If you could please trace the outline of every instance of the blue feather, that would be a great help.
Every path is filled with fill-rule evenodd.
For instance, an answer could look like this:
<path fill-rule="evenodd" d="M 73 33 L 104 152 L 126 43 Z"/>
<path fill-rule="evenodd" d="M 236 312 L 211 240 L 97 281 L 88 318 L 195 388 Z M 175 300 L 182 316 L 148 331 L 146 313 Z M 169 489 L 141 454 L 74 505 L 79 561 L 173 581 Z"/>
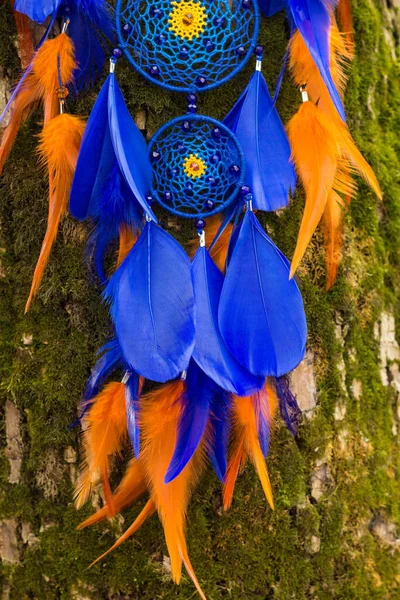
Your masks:
<path fill-rule="evenodd" d="M 301 418 L 302 414 L 295 397 L 290 390 L 288 379 L 287 377 L 275 378 L 275 384 L 278 397 L 280 412 L 283 419 L 287 427 L 294 437 L 297 433 L 298 424 Z"/>
<path fill-rule="evenodd" d="M 186 369 L 193 350 L 195 338 L 195 322 L 194 299 L 190 261 L 183 249 L 169 234 L 152 222 L 148 222 L 128 256 L 112 276 L 105 292 L 105 297 L 111 302 L 111 312 L 119 342 L 126 362 L 131 369 L 148 379 L 163 382 L 174 378 Z"/>
<path fill-rule="evenodd" d="M 108 107 L 109 113 L 109 127 L 115 154 L 122 172 L 133 193 L 145 212 L 153 221 L 158 222 L 147 202 L 146 198 L 151 189 L 153 172 L 148 154 L 147 145 L 143 136 L 131 116 L 126 105 L 119 87 L 114 75 L 110 74 Z"/>
<path fill-rule="evenodd" d="M 77 92 L 93 84 L 100 74 L 114 40 L 113 14 L 109 5 L 103 0 L 68 0 L 64 7 L 65 13 L 70 19 L 68 32 L 74 43 L 76 61 L 78 66 L 74 73 L 74 84 Z"/>
<path fill-rule="evenodd" d="M 56 12 L 61 4 L 62 0 L 15 0 L 14 6 L 14 10 L 26 15 L 32 20 L 42 24 L 46 19 L 46 18 Z"/>
<path fill-rule="evenodd" d="M 300 292 L 295 281 L 289 279 L 290 266 L 288 261 L 263 230 L 253 212 L 247 210 L 227 271 L 220 300 L 219 315 L 220 330 L 226 344 L 238 361 L 254 374 L 266 376 L 272 375 L 279 376 L 289 372 L 297 366 L 304 356 L 306 339 L 306 323 L 303 304 Z"/>
<path fill-rule="evenodd" d="M 109 131 L 108 116 L 108 96 L 111 75 L 110 74 L 103 85 L 86 125 L 81 145 L 71 190 L 69 207 L 72 215 L 79 220 L 84 220 L 89 216 L 93 216 L 93 203 L 99 192 L 103 187 L 108 176 L 115 162 L 115 156 Z"/>
<path fill-rule="evenodd" d="M 193 358 L 206 375 L 226 391 L 242 396 L 250 395 L 264 386 L 264 377 L 256 377 L 246 370 L 235 358 L 227 348 L 220 333 L 218 323 L 218 308 L 224 277 L 212 260 L 206 248 L 201 246 L 195 255 L 192 265 L 195 299 L 196 297 L 196 339 Z"/>
<path fill-rule="evenodd" d="M 266 17 L 270 17 L 286 8 L 286 0 L 258 0 L 259 7 L 262 12 Z"/>
<path fill-rule="evenodd" d="M 258 433 L 258 437 L 261 449 L 264 457 L 267 457 L 269 449 L 270 437 L 270 415 L 265 413 L 265 412 L 262 408 L 262 403 L 265 407 L 269 407 L 268 397 L 268 393 L 265 385 L 264 388 L 257 393 L 254 398 L 254 404 L 256 412 L 257 427 Z"/>
<path fill-rule="evenodd" d="M 207 452 L 217 477 L 223 482 L 225 478 L 227 463 L 227 456 L 230 428 L 230 414 L 231 396 L 219 387 L 214 394 L 210 406 L 210 414 L 211 438 L 210 442 L 207 446 Z"/>
<path fill-rule="evenodd" d="M 210 404 L 212 400 L 214 392 L 214 384 L 209 379 L 192 360 L 187 371 L 186 384 L 186 389 L 180 399 L 181 407 L 181 414 L 178 426 L 177 437 L 176 443 L 173 455 L 164 480 L 166 484 L 170 482 L 180 474 L 192 457 L 202 439 L 208 419 Z"/>
<path fill-rule="evenodd" d="M 293 20 L 293 24 L 297 27 L 314 61 L 317 66 L 337 110 L 342 119 L 345 120 L 345 114 L 342 101 L 335 85 L 333 81 L 330 69 L 330 40 L 331 18 L 329 11 L 324 0 L 288 0 L 288 11 Z"/>
<path fill-rule="evenodd" d="M 288 205 L 288 193 L 294 191 L 296 183 L 296 178 L 293 164 L 290 160 L 291 151 L 285 130 L 271 98 L 264 78 L 260 71 L 255 71 L 245 91 L 225 119 L 224 123 L 236 134 L 244 153 L 246 165 L 245 184 L 249 186 L 253 193 L 253 206 L 258 209 L 266 211 L 273 211 Z"/>
<path fill-rule="evenodd" d="M 139 459 L 140 447 L 139 412 L 139 378 L 136 373 L 130 372 L 128 380 L 125 385 L 126 412 L 127 418 L 127 425 L 128 433 L 134 452 L 136 458 Z"/>

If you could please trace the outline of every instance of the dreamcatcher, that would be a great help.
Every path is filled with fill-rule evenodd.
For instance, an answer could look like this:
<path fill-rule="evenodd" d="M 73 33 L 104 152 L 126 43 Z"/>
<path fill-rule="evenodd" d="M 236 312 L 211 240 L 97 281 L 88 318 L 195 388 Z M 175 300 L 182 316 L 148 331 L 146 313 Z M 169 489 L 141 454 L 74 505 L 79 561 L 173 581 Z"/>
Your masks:
<path fill-rule="evenodd" d="M 225 508 L 230 507 L 238 472 L 251 459 L 270 505 L 274 506 L 266 464 L 271 424 L 277 404 L 290 432 L 295 433 L 300 413 L 285 376 L 303 360 L 306 341 L 306 322 L 299 288 L 292 276 L 322 215 L 326 222 L 328 283 L 332 284 L 336 274 L 341 233 L 341 205 L 355 193 L 352 171 L 358 170 L 379 194 L 376 178 L 356 148 L 344 120 L 342 98 L 345 80 L 340 61 L 351 56 L 351 42 L 337 31 L 332 6 L 319 0 L 260 4 L 267 16 L 285 7 L 293 30 L 288 52 L 290 69 L 305 101 L 288 125 L 288 138 L 262 73 L 263 47 L 257 44 L 259 25 L 258 5 L 252 0 L 209 2 L 202 0 L 117 0 L 116 31 L 118 41 L 110 60 L 110 69 L 82 135 L 81 122 L 63 111 L 68 89 L 80 91 L 82 78 L 90 81 L 104 60 L 103 41 L 113 37 L 103 4 L 81 0 L 66 4 L 18 1 L 15 8 L 40 21 L 52 14 L 50 25 L 61 15 L 62 33 L 41 45 L 13 96 L 14 113 L 0 150 L 4 162 L 19 121 L 27 115 L 31 102 L 44 102 L 46 120 L 39 150 L 50 171 L 49 227 L 52 233 L 44 241 L 45 263 L 70 191 L 70 212 L 79 220 L 91 219 L 94 226 L 89 242 L 113 325 L 114 337 L 102 348 L 85 390 L 80 414 L 85 455 L 76 491 L 77 507 L 84 505 L 98 481 L 102 482 L 106 505 L 82 524 L 81 528 L 112 516 L 147 492 L 150 498 L 141 513 L 111 549 L 116 548 L 157 511 L 162 522 L 171 562 L 172 579 L 179 584 L 183 564 L 204 599 L 189 559 L 185 539 L 185 515 L 189 498 L 208 457 L 223 486 Z M 116 78 L 117 62 L 123 56 L 152 84 L 187 95 L 187 113 L 162 125 L 147 145 L 128 110 Z M 284 208 L 296 186 L 295 166 L 306 192 L 306 204 L 292 267 L 261 226 L 256 213 Z M 202 92 L 213 89 L 234 77 L 254 56 L 256 68 L 246 88 L 222 123 L 199 113 Z M 197 231 L 191 257 L 157 221 L 158 205 L 173 215 L 193 220 Z M 118 488 L 112 492 L 109 482 L 110 458 L 120 453 L 129 439 L 134 455 Z M 81 47 L 79 60 L 74 59 L 81 40 L 73 36 L 75 16 L 97 49 L 93 54 L 88 46 Z M 119 245 L 116 269 L 109 278 L 104 266 L 105 254 L 115 240 Z M 40 58 L 53 67 L 44 68 L 48 83 L 37 82 Z M 123 371 L 122 382 L 106 383 L 113 373 Z M 56 47 L 50 61 L 44 51 L 52 44 Z M 35 277 L 31 296 L 36 292 L 40 277 Z M 162 384 L 149 391 L 146 381 Z"/>

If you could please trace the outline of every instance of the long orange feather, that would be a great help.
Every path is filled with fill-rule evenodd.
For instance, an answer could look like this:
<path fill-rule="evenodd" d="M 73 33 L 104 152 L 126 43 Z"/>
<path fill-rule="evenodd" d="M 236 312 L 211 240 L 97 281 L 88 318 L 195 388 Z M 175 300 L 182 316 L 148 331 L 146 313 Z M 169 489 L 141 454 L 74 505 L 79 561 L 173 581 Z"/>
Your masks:
<path fill-rule="evenodd" d="M 25 15 L 19 12 L 14 10 L 14 17 L 17 29 L 18 43 L 20 54 L 22 67 L 25 69 L 28 65 L 34 53 L 34 48 L 29 18 Z M 12 7 L 14 4 L 14 0 L 11 0 Z"/>
<path fill-rule="evenodd" d="M 132 231 L 126 224 L 123 224 L 120 229 L 119 236 L 119 244 L 117 262 L 117 267 L 121 264 L 128 254 L 132 248 L 136 241 L 138 237 L 137 233 Z"/>
<path fill-rule="evenodd" d="M 151 498 L 157 508 L 163 526 L 167 546 L 171 561 L 171 572 L 173 581 L 179 583 L 181 576 L 182 561 L 185 565 L 187 570 L 202 598 L 205 599 L 188 558 L 185 537 L 185 521 L 187 506 L 191 491 L 197 480 L 203 464 L 202 455 L 202 448 L 198 450 L 180 474 L 168 484 L 164 484 L 164 477 L 173 454 L 176 440 L 176 436 L 181 410 L 179 399 L 182 395 L 184 384 L 180 380 L 167 384 L 141 398 L 141 417 L 142 449 L 140 459 L 147 478 Z"/>
<path fill-rule="evenodd" d="M 304 254 L 308 244 L 324 212 L 328 197 L 332 188 L 340 155 L 340 148 L 336 138 L 337 129 L 334 122 L 311 102 L 311 100 L 303 103 L 289 123 L 287 127 L 294 163 L 303 184 L 306 194 L 305 207 L 291 266 L 290 277 L 293 276 Z"/>
<path fill-rule="evenodd" d="M 59 65 L 61 80 L 64 86 L 69 84 L 72 80 L 75 67 L 73 42 L 66 34 L 62 33 L 54 39 L 46 41 L 36 53 L 32 60 L 32 69 L 26 78 L 13 104 L 10 122 L 3 132 L 0 148 L 0 174 L 13 146 L 18 131 L 38 102 L 43 103 L 44 113 L 44 122 L 46 123 L 58 114 L 59 106 L 56 90 L 59 85 Z"/>
<path fill-rule="evenodd" d="M 333 189 L 329 195 L 324 214 L 323 223 L 323 227 L 325 243 L 325 257 L 327 276 L 326 289 L 329 290 L 336 280 L 342 244 L 344 213 L 344 203 L 342 199 Z"/>
<path fill-rule="evenodd" d="M 29 309 L 31 302 L 37 292 L 57 234 L 59 224 L 67 209 L 70 189 L 72 181 L 85 124 L 80 118 L 64 113 L 46 123 L 40 136 L 39 152 L 42 164 L 48 169 L 50 186 L 49 195 L 48 222 L 38 261 L 35 270 L 29 296 L 25 308 L 26 313 Z"/>
<path fill-rule="evenodd" d="M 351 4 L 350 0 L 339 0 L 337 6 L 337 14 L 341 29 L 345 38 L 347 47 L 352 59 L 354 53 L 354 43 L 353 20 Z"/>
<path fill-rule="evenodd" d="M 232 224 L 228 223 L 226 227 L 215 244 L 210 252 L 210 256 L 221 271 L 225 271 L 225 265 L 229 242 L 232 231 Z M 209 248 L 215 237 L 222 222 L 222 218 L 218 215 L 216 215 L 206 219 L 206 226 L 205 230 L 206 234 L 206 247 Z M 199 239 L 197 235 L 190 241 L 189 254 L 192 258 L 199 247 Z"/>
<path fill-rule="evenodd" d="M 86 427 L 83 435 L 84 443 L 85 459 L 76 486 L 75 501 L 78 509 L 87 501 L 92 491 L 93 486 L 101 477 L 108 507 L 108 513 L 112 516 L 114 512 L 113 500 L 108 486 L 109 468 L 109 457 L 120 453 L 127 429 L 125 394 L 125 387 L 123 383 L 113 383 L 108 384 L 95 398 L 92 405 L 84 419 Z"/>
<path fill-rule="evenodd" d="M 248 397 L 233 396 L 232 417 L 233 421 L 232 442 L 232 451 L 228 466 L 224 488 L 224 510 L 228 509 L 232 503 L 234 488 L 239 471 L 245 464 L 250 457 L 260 479 L 266 498 L 272 509 L 274 508 L 272 490 L 264 457 L 260 445 L 258 435 L 258 422 L 260 413 L 271 425 L 277 404 L 275 390 L 267 383 L 263 391 Z"/>

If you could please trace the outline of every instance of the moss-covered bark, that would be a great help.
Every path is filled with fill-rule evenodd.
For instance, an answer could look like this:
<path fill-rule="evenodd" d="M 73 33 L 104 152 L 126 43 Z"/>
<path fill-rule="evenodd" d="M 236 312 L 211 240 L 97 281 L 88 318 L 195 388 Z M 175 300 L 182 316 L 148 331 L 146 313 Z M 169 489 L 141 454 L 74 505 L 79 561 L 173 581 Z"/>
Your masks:
<path fill-rule="evenodd" d="M 353 0 L 357 49 L 345 98 L 349 125 L 360 148 L 375 169 L 385 195 L 382 203 L 362 184 L 346 218 L 345 253 L 337 284 L 330 293 L 325 293 L 322 243 L 319 233 L 307 253 L 300 272 L 309 326 L 317 388 L 317 406 L 311 418 L 305 418 L 294 441 L 278 418 L 268 461 L 276 502 L 276 511 L 269 511 L 259 484 L 250 466 L 239 480 L 233 508 L 225 515 L 221 508 L 221 492 L 216 477 L 208 469 L 192 500 L 189 512 L 188 541 L 192 562 L 209 600 L 224 598 L 369 600 L 400 598 L 400 575 L 395 526 L 400 524 L 399 437 L 397 344 L 391 332 L 393 314 L 400 328 L 399 292 L 400 176 L 400 147 L 399 32 L 395 9 L 377 0 Z M 19 562 L 1 564 L 0 571 L 4 597 L 16 600 L 32 598 L 42 600 L 82 598 L 151 600 L 195 597 L 192 585 L 185 577 L 180 587 L 171 584 L 163 559 L 166 549 L 159 521 L 154 516 L 133 539 L 89 571 L 86 566 L 111 545 L 117 532 L 133 519 L 142 504 L 124 512 L 122 519 L 80 532 L 75 527 L 93 508 L 76 513 L 72 500 L 72 485 L 79 434 L 68 426 L 75 418 L 77 404 L 97 351 L 110 327 L 97 290 L 90 282 L 82 259 L 88 230 L 68 217 L 63 223 L 37 300 L 26 317 L 23 310 L 46 222 L 46 183 L 38 169 L 35 150 L 37 127 L 34 119 L 22 130 L 1 181 L 0 407 L 11 401 L 20 409 L 23 458 L 19 483 L 11 483 L 3 420 L 1 434 L 5 451 L 0 456 L 0 519 L 16 531 Z M 167 120 L 185 111 L 185 98 L 151 86 L 125 64 L 118 65 L 118 77 L 131 113 L 146 110 L 148 136 Z M 271 89 L 277 78 L 289 33 L 283 13 L 263 23 L 260 39 L 267 49 L 263 69 Z M 287 211 L 267 217 L 274 240 L 291 257 L 304 203 L 300 193 Z M 233 81 L 201 98 L 201 111 L 221 119 L 245 85 L 254 66 L 250 66 Z M 11 80 L 17 76 L 19 64 L 14 42 L 14 25 L 8 1 L 0 6 L 0 66 Z M 286 77 L 277 105 L 285 123 L 297 108 L 300 97 Z M 191 234 L 191 227 L 166 217 L 166 224 L 183 243 Z M 98 89 L 73 104 L 73 111 L 88 115 Z M 322 479 L 318 496 L 313 489 L 317 478 Z"/>

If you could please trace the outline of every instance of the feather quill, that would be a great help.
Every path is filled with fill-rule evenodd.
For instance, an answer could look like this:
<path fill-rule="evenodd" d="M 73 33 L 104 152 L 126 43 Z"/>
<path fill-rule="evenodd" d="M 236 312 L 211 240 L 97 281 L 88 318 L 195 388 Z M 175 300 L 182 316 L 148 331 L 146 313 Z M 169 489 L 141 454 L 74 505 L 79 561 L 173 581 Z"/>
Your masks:
<path fill-rule="evenodd" d="M 83 435 L 85 458 L 77 483 L 75 497 L 76 505 L 78 509 L 87 501 L 95 484 L 101 479 L 108 507 L 110 514 L 114 514 L 112 498 L 108 480 L 109 474 L 109 457 L 120 453 L 123 441 L 127 433 L 127 423 L 125 399 L 125 387 L 123 383 L 110 383 L 104 389 L 93 401 L 91 408 L 84 417 L 86 428 Z"/>
<path fill-rule="evenodd" d="M 58 116 L 46 123 L 40 136 L 40 141 L 38 151 L 40 155 L 42 164 L 47 168 L 49 175 L 49 204 L 47 228 L 34 274 L 30 292 L 24 312 L 28 312 L 30 305 L 37 292 L 46 266 L 48 262 L 51 250 L 57 234 L 59 224 L 67 209 L 69 193 L 85 123 L 80 118 L 65 113 Z"/>

